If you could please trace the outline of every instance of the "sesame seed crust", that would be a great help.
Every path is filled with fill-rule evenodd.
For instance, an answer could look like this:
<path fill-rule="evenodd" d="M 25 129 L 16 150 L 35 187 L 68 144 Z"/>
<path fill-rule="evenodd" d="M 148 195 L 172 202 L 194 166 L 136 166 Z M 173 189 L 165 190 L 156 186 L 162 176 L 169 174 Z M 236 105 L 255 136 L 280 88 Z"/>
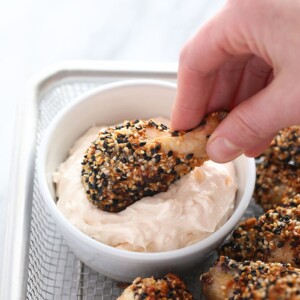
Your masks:
<path fill-rule="evenodd" d="M 259 261 L 254 262 L 250 261 L 238 262 L 222 255 L 211 269 L 205 274 L 201 275 L 202 290 L 207 300 L 217 300 L 221 299 L 238 300 L 255 300 L 266 299 L 273 300 L 277 299 L 284 300 L 288 299 L 293 300 L 300 299 L 300 269 L 292 267 L 290 264 L 272 263 L 266 263 Z"/>
<path fill-rule="evenodd" d="M 283 205 L 268 211 L 258 219 L 252 218 L 246 220 L 242 222 L 233 233 L 231 239 L 221 247 L 219 253 L 239 261 L 246 259 L 251 260 L 260 260 L 266 262 L 274 262 L 289 263 L 293 266 L 300 267 L 300 196 L 299 194 L 292 198 L 284 198 L 282 201 Z"/>
<path fill-rule="evenodd" d="M 268 162 L 264 162 L 257 165 L 257 176 L 255 188 L 254 197 L 257 203 L 260 204 L 265 211 L 276 207 L 276 206 L 281 204 L 281 199 L 285 197 L 292 197 L 299 193 L 300 193 L 300 169 L 293 166 L 284 165 L 276 164 L 269 164 Z"/>
<path fill-rule="evenodd" d="M 279 133 L 273 140 L 270 147 L 265 151 L 259 159 L 259 163 L 257 165 L 257 177 L 254 195 L 256 202 L 262 206 L 265 211 L 274 208 L 281 203 L 281 199 L 285 197 L 292 197 L 300 193 L 300 126 L 294 126 L 292 127 L 283 129 Z"/>
<path fill-rule="evenodd" d="M 212 132 L 223 118 L 222 114 L 213 113 L 207 120 L 197 135 L 201 137 L 201 144 L 205 150 L 199 153 L 177 151 L 184 145 L 195 147 L 194 143 L 185 143 L 188 137 L 194 138 L 192 131 L 187 133 L 181 131 L 171 132 L 169 128 L 163 124 L 150 120 L 145 121 L 141 120 L 126 121 L 121 125 L 110 127 L 100 133 L 87 150 L 82 163 L 82 181 L 89 201 L 102 210 L 112 212 L 120 212 L 133 203 L 147 196 L 152 196 L 160 192 L 165 192 L 171 184 L 198 166 L 202 165 L 204 161 L 208 159 L 205 149 L 206 142 Z M 192 147 L 184 149 L 187 151 L 193 149 Z"/>
<path fill-rule="evenodd" d="M 164 278 L 158 279 L 153 278 L 155 277 L 141 279 L 141 277 L 136 278 L 130 286 L 126 288 L 118 300 L 154 300 L 158 299 L 165 300 L 192 300 L 193 298 L 189 291 L 187 289 L 185 283 L 174 274 L 167 274 Z"/>
<path fill-rule="evenodd" d="M 272 140 L 270 147 L 265 151 L 264 155 L 270 163 L 281 163 L 286 164 L 293 165 L 300 168 L 300 126 L 293 126 L 280 130 L 276 137 Z"/>

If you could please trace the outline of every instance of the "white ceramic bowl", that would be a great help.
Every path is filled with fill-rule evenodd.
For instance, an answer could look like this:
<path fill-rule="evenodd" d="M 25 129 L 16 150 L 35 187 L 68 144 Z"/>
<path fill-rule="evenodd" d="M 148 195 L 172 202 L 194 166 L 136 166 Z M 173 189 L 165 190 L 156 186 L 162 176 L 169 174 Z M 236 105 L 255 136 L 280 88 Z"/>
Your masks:
<path fill-rule="evenodd" d="M 40 187 L 41 192 L 47 207 L 70 247 L 79 258 L 89 266 L 105 275 L 118 280 L 129 281 L 138 276 L 159 276 L 169 272 L 174 272 L 178 274 L 195 266 L 206 258 L 225 238 L 233 229 L 247 208 L 252 195 L 255 179 L 255 160 L 242 156 L 234 161 L 239 184 L 236 200 L 236 208 L 229 220 L 217 231 L 205 239 L 185 248 L 171 251 L 155 253 L 137 253 L 114 248 L 97 241 L 89 237 L 70 224 L 64 216 L 57 208 L 55 201 L 55 193 L 52 181 L 52 175 L 59 165 L 67 158 L 69 150 L 77 138 L 81 136 L 92 125 L 115 124 L 124 120 L 140 118 L 146 119 L 155 116 L 169 117 L 172 104 L 175 95 L 176 85 L 160 81 L 146 80 L 134 80 L 109 84 L 99 88 L 82 97 L 60 112 L 47 130 L 39 150 L 37 165 Z"/>

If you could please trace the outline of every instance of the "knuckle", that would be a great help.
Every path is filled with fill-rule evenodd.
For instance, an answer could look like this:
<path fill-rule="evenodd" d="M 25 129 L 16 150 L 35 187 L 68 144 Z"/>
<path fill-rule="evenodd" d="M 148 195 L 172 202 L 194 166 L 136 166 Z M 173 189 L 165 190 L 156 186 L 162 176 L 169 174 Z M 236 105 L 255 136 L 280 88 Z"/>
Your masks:
<path fill-rule="evenodd" d="M 238 72 L 243 70 L 245 66 L 248 59 L 245 55 L 245 57 L 240 57 L 238 56 L 231 59 L 224 64 L 221 71 L 232 72 L 238 71 Z"/>
<path fill-rule="evenodd" d="M 270 73 L 272 69 L 273 68 L 266 63 L 266 62 L 261 59 L 256 58 L 256 59 L 251 60 L 248 65 L 248 70 L 255 76 L 261 78 L 266 78 Z"/>

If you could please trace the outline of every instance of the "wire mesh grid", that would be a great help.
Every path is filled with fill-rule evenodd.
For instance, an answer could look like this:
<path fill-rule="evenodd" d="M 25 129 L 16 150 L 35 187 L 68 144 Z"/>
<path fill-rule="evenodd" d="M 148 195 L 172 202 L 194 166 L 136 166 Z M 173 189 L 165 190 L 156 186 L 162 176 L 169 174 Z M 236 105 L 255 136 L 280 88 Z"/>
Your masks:
<path fill-rule="evenodd" d="M 37 176 L 35 171 L 32 205 L 32 210 L 30 232 L 28 276 L 26 299 L 88 299 L 111 300 L 116 299 L 122 290 L 120 283 L 104 276 L 91 269 L 76 258 L 57 229 L 55 223 L 44 207 L 42 198 L 37 183 Z M 45 130 L 53 118 L 62 108 L 82 94 L 104 83 L 102 82 L 75 82 L 61 84 L 53 88 L 45 94 L 39 100 L 38 115 L 37 142 L 37 150 Z M 208 269 L 217 255 L 214 254 L 198 269 L 182 276 L 196 299 L 202 299 L 199 282 L 199 275 Z M 252 202 L 244 217 L 254 216 L 260 214 L 260 210 Z"/>

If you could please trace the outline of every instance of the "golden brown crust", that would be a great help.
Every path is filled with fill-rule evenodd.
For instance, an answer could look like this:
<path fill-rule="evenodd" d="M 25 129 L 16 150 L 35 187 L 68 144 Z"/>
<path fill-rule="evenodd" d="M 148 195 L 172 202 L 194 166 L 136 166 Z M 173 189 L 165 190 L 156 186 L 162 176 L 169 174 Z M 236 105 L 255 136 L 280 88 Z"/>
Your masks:
<path fill-rule="evenodd" d="M 148 278 L 143 279 L 139 277 L 135 279 L 131 285 L 125 289 L 121 296 L 117 300 L 154 300 L 158 299 L 165 300 L 189 300 L 194 299 L 190 293 L 187 289 L 185 283 L 181 280 L 174 274 L 167 274 L 164 278 L 160 279 Z"/>
<path fill-rule="evenodd" d="M 293 126 L 280 130 L 276 137 L 272 140 L 270 147 L 265 151 L 264 155 L 270 163 L 279 163 L 288 164 L 300 167 L 300 126 Z"/>
<path fill-rule="evenodd" d="M 205 148 L 209 136 L 224 117 L 224 113 L 213 113 L 207 117 L 199 128 L 189 132 L 170 131 L 168 127 L 152 120 L 146 121 L 137 120 L 123 123 L 122 125 L 107 128 L 104 132 L 100 132 L 97 138 L 87 150 L 82 163 L 82 180 L 88 199 L 95 205 L 104 211 L 119 212 L 135 202 L 146 196 L 152 196 L 168 189 L 169 185 L 208 159 Z"/>
<path fill-rule="evenodd" d="M 284 197 L 292 197 L 299 193 L 300 193 L 300 126 L 294 126 L 281 130 L 273 140 L 270 146 L 261 156 L 257 165 L 257 178 L 254 196 L 256 202 L 262 206 L 265 211 L 269 209 L 276 208 L 276 206 L 281 204 L 280 200 Z"/>
<path fill-rule="evenodd" d="M 300 168 L 291 165 L 275 164 L 271 164 L 267 162 L 263 162 L 257 165 L 257 177 L 254 195 L 257 203 L 261 205 L 264 210 L 266 211 L 273 208 L 281 204 L 281 199 L 285 197 L 291 198 L 300 192 Z"/>
<path fill-rule="evenodd" d="M 260 261 L 255 262 L 247 261 L 240 263 L 226 257 L 221 256 L 211 269 L 201 277 L 202 289 L 207 300 L 217 300 L 221 299 L 240 300 L 244 299 L 250 300 L 252 299 L 257 300 L 268 299 L 273 300 L 278 299 L 282 300 L 293 299 L 300 299 L 300 269 L 297 269 L 288 264 L 272 263 L 264 263 Z"/>
<path fill-rule="evenodd" d="M 267 212 L 258 219 L 252 218 L 242 221 L 234 232 L 230 240 L 222 246 L 219 252 L 222 255 L 228 256 L 239 261 L 246 260 L 260 260 L 266 262 L 274 262 L 289 263 L 293 266 L 300 267 L 300 194 L 290 199 L 286 198 L 282 200 L 283 205 Z"/>

